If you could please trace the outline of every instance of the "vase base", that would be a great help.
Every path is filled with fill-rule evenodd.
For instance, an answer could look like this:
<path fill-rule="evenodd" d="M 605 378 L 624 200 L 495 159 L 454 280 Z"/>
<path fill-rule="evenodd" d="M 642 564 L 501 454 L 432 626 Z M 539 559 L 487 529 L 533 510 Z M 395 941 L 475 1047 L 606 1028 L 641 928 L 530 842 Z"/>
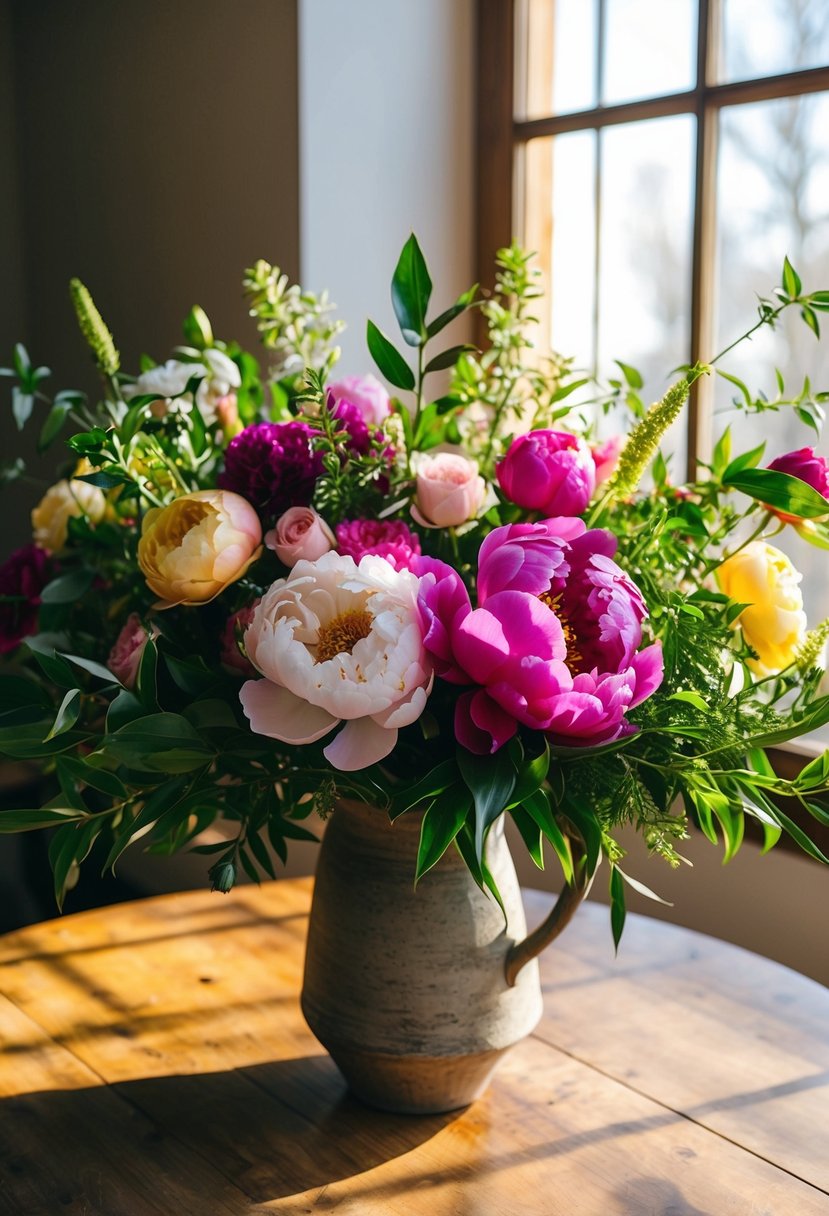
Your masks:
<path fill-rule="evenodd" d="M 490 1050 L 472 1055 L 432 1057 L 418 1055 L 394 1056 L 335 1047 L 330 1053 L 355 1097 L 367 1105 L 380 1110 L 401 1114 L 422 1115 L 445 1113 L 466 1107 L 484 1092 L 499 1061 L 509 1048 Z"/>

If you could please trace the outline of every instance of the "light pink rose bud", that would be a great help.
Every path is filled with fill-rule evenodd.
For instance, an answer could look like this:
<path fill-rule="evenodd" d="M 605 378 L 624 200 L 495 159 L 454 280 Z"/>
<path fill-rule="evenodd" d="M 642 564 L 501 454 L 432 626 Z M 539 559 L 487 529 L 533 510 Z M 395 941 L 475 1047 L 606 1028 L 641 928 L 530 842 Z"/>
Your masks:
<path fill-rule="evenodd" d="M 607 481 L 615 471 L 625 440 L 625 436 L 617 434 L 599 443 L 591 445 L 590 450 L 595 465 L 596 481 L 596 487 Z"/>
<path fill-rule="evenodd" d="M 357 407 L 365 422 L 371 426 L 380 425 L 390 412 L 390 400 L 387 391 L 374 376 L 369 374 L 365 376 L 350 376 L 326 385 L 326 394 L 332 398 L 331 405 L 333 409 L 342 399 Z"/>
<path fill-rule="evenodd" d="M 265 545 L 274 551 L 281 562 L 291 568 L 300 560 L 315 561 L 336 546 L 336 538 L 327 524 L 313 508 L 301 506 L 290 507 L 278 520 L 274 528 L 265 535 Z"/>
<path fill-rule="evenodd" d="M 158 629 L 154 626 L 149 631 L 136 613 L 131 613 L 121 630 L 110 652 L 107 662 L 108 668 L 124 687 L 132 689 L 135 685 L 141 661 L 147 641 L 158 636 Z"/>
<path fill-rule="evenodd" d="M 417 469 L 415 500 L 411 508 L 411 513 L 416 522 L 428 528 L 457 526 L 476 517 L 482 506 L 486 495 L 486 483 L 479 474 L 476 462 L 456 453 L 442 452 L 434 456 L 423 458 Z"/>

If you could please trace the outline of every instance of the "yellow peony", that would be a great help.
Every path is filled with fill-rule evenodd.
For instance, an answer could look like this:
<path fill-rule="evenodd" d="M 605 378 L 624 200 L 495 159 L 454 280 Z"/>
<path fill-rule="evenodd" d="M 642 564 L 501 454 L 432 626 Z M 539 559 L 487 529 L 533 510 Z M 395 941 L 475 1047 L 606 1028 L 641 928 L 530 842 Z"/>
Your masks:
<path fill-rule="evenodd" d="M 165 507 L 153 509 L 146 513 L 138 546 L 138 562 L 149 586 L 159 597 L 158 608 L 207 603 L 240 578 L 261 553 L 261 526 L 254 508 L 239 494 L 217 489 L 183 495 Z"/>
<path fill-rule="evenodd" d="M 763 676 L 781 671 L 794 661 L 797 648 L 803 643 L 806 633 L 806 618 L 799 584 L 802 578 L 785 554 L 775 547 L 762 541 L 753 541 L 722 563 L 717 572 L 720 589 L 733 600 L 748 605 L 740 614 L 737 621 L 749 646 L 757 652 L 760 661 L 750 661 L 749 665 L 756 674 Z"/>
<path fill-rule="evenodd" d="M 79 475 L 92 472 L 93 468 L 88 461 L 82 460 L 75 470 L 76 477 L 70 480 L 64 479 L 49 488 L 31 514 L 34 543 L 50 554 L 58 554 L 64 549 L 68 534 L 68 522 L 71 517 L 79 518 L 84 516 L 93 523 L 101 522 L 107 508 L 106 497 L 100 488 L 76 479 Z"/>

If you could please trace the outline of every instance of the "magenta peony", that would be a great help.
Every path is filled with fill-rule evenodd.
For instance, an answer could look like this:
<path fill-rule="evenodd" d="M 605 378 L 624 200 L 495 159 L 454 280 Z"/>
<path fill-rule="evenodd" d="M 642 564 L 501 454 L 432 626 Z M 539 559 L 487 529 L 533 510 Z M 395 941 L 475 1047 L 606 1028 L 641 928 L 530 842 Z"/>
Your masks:
<path fill-rule="evenodd" d="M 245 498 L 266 516 L 280 516 L 291 506 L 307 506 L 311 501 L 317 480 L 323 470 L 322 457 L 312 449 L 313 428 L 303 421 L 293 420 L 285 423 L 259 423 L 248 426 L 232 439 L 225 453 L 225 468 L 218 478 L 219 487 L 233 491 Z"/>
<path fill-rule="evenodd" d="M 646 608 L 640 591 L 612 559 L 617 541 L 608 531 L 587 531 L 579 520 L 547 520 L 539 523 L 505 526 L 490 533 L 479 553 L 478 608 L 472 609 L 457 575 L 454 580 L 444 572 L 421 570 L 420 604 L 427 650 L 432 656 L 437 675 L 452 682 L 478 685 L 457 701 L 455 732 L 463 747 L 480 754 L 497 751 L 516 731 L 519 723 L 548 734 L 553 742 L 579 745 L 605 743 L 634 730 L 624 714 L 654 692 L 662 680 L 662 653 L 658 642 L 639 651 Z"/>
<path fill-rule="evenodd" d="M 581 514 L 588 504 L 596 486 L 596 467 L 589 448 L 581 439 L 569 433 L 549 430 L 538 430 L 516 437 L 496 470 L 500 487 L 507 498 L 522 508 L 550 515 L 576 516 Z"/>
<path fill-rule="evenodd" d="M 371 554 L 383 557 L 397 570 L 412 569 L 414 560 L 420 555 L 420 540 L 402 521 L 358 519 L 351 521 L 342 521 L 336 528 L 336 538 L 338 551 L 353 558 L 357 563 L 365 555 Z"/>
<path fill-rule="evenodd" d="M 0 567 L 0 654 L 5 654 L 15 649 L 22 639 L 36 632 L 41 592 L 51 576 L 49 565 L 49 556 L 46 551 L 33 544 L 28 544 L 12 553 Z"/>

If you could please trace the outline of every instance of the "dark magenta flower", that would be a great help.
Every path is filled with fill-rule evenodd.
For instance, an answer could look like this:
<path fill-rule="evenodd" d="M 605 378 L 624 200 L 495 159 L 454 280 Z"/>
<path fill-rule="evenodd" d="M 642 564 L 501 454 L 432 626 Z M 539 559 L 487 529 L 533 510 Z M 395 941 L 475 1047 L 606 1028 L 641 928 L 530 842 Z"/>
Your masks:
<path fill-rule="evenodd" d="M 323 469 L 322 456 L 313 450 L 312 441 L 315 430 L 305 422 L 292 420 L 284 423 L 259 423 L 248 426 L 232 439 L 225 453 L 225 468 L 218 478 L 218 487 L 238 493 L 266 516 L 280 516 L 291 506 L 307 506 L 311 501 L 317 481 Z"/>
<path fill-rule="evenodd" d="M 340 553 L 350 556 L 358 563 L 363 556 L 372 554 L 384 557 L 397 570 L 413 568 L 413 563 L 420 554 L 420 542 L 403 521 L 358 519 L 339 523 L 336 527 L 337 548 Z"/>
<path fill-rule="evenodd" d="M 546 515 L 578 516 L 585 510 L 596 487 L 596 466 L 589 448 L 580 438 L 567 432 L 537 430 L 517 437 L 497 466 L 496 471 L 500 487 L 508 499 L 524 509 L 538 511 Z"/>
<path fill-rule="evenodd" d="M 661 646 L 657 643 L 639 651 L 646 608 L 638 588 L 613 560 L 617 539 L 603 530 L 587 531 L 579 520 L 550 520 L 497 528 L 485 541 L 479 556 L 478 607 L 473 609 L 459 579 L 442 572 L 421 580 L 419 599 L 427 649 L 433 656 L 437 675 L 454 682 L 478 685 L 456 703 L 455 732 L 462 745 L 479 754 L 497 751 L 522 724 L 547 734 L 555 742 L 579 745 L 605 743 L 635 729 L 624 715 L 658 688 L 663 675 Z"/>
<path fill-rule="evenodd" d="M 5 654 L 15 649 L 22 639 L 34 633 L 37 629 L 38 607 L 40 603 L 40 593 L 51 577 L 49 557 L 44 550 L 33 544 L 29 544 L 12 553 L 0 567 L 0 654 Z"/>
<path fill-rule="evenodd" d="M 829 466 L 823 457 L 816 455 L 813 447 L 805 447 L 798 450 L 787 453 L 775 459 L 768 465 L 769 469 L 787 474 L 805 482 L 825 498 L 829 500 Z M 800 523 L 802 518 L 777 511 L 777 515 L 786 522 Z M 829 502 L 827 502 L 827 512 L 829 512 Z"/>

